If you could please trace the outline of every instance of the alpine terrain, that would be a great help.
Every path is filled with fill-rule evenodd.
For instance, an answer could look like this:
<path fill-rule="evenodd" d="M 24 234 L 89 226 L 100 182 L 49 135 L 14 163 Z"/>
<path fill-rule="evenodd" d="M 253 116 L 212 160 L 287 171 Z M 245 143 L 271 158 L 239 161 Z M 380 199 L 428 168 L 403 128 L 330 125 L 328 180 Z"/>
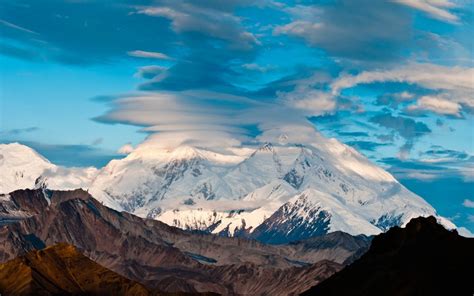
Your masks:
<path fill-rule="evenodd" d="M 355 235 L 359 234 L 374 235 L 385 231 L 394 226 L 403 226 L 414 217 L 434 215 L 447 229 L 456 227 L 451 222 L 437 215 L 432 206 L 400 184 L 392 175 L 372 163 L 354 149 L 333 139 L 328 139 L 319 135 L 312 142 L 306 145 L 285 143 L 282 139 L 278 144 L 265 143 L 257 147 L 231 148 L 215 150 L 183 145 L 173 149 L 165 149 L 143 144 L 124 158 L 113 160 L 103 168 L 63 168 L 52 164 L 31 149 L 19 144 L 0 145 L 0 169 L 6 173 L 0 184 L 0 192 L 7 193 L 14 189 L 29 188 L 70 189 L 82 187 L 105 205 L 117 210 L 132 213 L 141 217 L 152 218 L 183 229 L 201 231 L 226 236 L 244 236 L 271 243 L 282 243 L 303 239 L 336 231 L 341 231 Z"/>

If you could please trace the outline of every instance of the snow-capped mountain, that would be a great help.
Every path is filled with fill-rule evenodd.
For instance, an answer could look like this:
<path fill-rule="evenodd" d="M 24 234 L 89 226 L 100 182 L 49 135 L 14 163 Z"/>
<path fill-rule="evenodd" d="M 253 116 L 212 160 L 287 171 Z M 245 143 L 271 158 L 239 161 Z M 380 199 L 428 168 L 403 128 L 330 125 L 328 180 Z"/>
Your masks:
<path fill-rule="evenodd" d="M 92 179 L 94 178 L 98 171 L 97 169 L 92 167 L 84 168 L 67 168 L 55 165 L 29 147 L 15 142 L 10 144 L 0 144 L 0 193 L 8 193 L 17 189 L 45 187 L 64 189 L 88 188 Z"/>
<path fill-rule="evenodd" d="M 373 164 L 355 150 L 335 140 L 319 136 L 313 143 L 302 145 L 265 143 L 253 149 L 221 149 L 217 151 L 197 147 L 183 146 L 173 149 L 157 148 L 149 145 L 140 146 L 123 159 L 112 161 L 97 172 L 74 174 L 84 176 L 83 180 L 89 180 L 88 189 L 91 194 L 106 205 L 115 209 L 130 212 L 142 217 L 152 218 L 183 229 L 198 230 L 228 236 L 246 236 L 273 243 L 287 242 L 335 231 L 342 231 L 352 234 L 377 234 L 395 225 L 405 225 L 412 217 L 436 215 L 435 210 L 427 202 L 404 187 L 389 173 Z M 35 180 L 46 180 L 45 184 L 52 189 L 63 189 L 66 185 L 59 173 L 53 174 L 49 167 L 42 170 L 38 169 L 31 174 L 39 174 Z M 454 228 L 454 224 L 439 216 L 440 221 L 448 228 Z M 27 183 L 16 183 L 7 188 L 20 187 Z M 44 160 L 45 165 L 55 166 Z"/>

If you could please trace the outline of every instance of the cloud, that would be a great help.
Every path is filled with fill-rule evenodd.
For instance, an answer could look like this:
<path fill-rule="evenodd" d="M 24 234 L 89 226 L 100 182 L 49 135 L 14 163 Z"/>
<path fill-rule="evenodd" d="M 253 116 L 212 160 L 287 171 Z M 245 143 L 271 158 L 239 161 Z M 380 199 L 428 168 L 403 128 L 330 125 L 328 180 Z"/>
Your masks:
<path fill-rule="evenodd" d="M 29 127 L 25 128 L 19 128 L 15 129 L 3 130 L 0 131 L 0 135 L 9 136 L 17 136 L 25 133 L 29 133 L 34 132 L 39 130 L 39 128 L 37 127 Z"/>
<path fill-rule="evenodd" d="M 447 99 L 442 96 L 424 96 L 417 100 L 416 104 L 408 106 L 405 110 L 409 114 L 417 114 L 422 113 L 427 111 L 432 112 L 443 115 L 449 115 L 457 117 L 461 117 L 461 110 L 462 106 L 458 103 L 451 101 Z"/>
<path fill-rule="evenodd" d="M 444 163 L 452 161 L 462 161 L 464 160 L 469 161 L 470 156 L 466 152 L 449 149 L 445 149 L 440 146 L 432 146 L 431 149 L 427 150 L 420 154 L 420 161 L 426 163 Z"/>
<path fill-rule="evenodd" d="M 430 16 L 437 19 L 448 22 L 453 23 L 458 23 L 459 18 L 455 15 L 450 12 L 449 13 L 449 9 L 456 7 L 456 4 L 448 0 L 395 0 L 395 2 L 417 9 L 426 13 Z"/>
<path fill-rule="evenodd" d="M 393 129 L 395 131 L 407 140 L 416 138 L 431 132 L 427 125 L 421 122 L 417 122 L 410 118 L 394 116 L 388 113 L 376 115 L 369 120 L 389 129 Z"/>
<path fill-rule="evenodd" d="M 280 93 L 279 98 L 285 101 L 286 104 L 293 106 L 299 109 L 304 110 L 307 114 L 312 116 L 316 116 L 333 113 L 337 107 L 337 102 L 334 96 L 329 93 L 318 90 L 303 88 L 298 88 L 294 91 L 287 93 Z"/>
<path fill-rule="evenodd" d="M 151 1 L 118 0 L 113 2 L 107 1 L 66 1 L 46 0 L 42 1 L 26 0 L 20 6 L 13 1 L 2 1 L 0 5 L 0 17 L 2 29 L 3 44 L 0 48 L 2 54 L 33 61 L 55 62 L 76 65 L 85 65 L 116 62 L 130 55 L 135 57 L 161 59 L 170 59 L 170 55 L 178 59 L 191 52 L 202 43 L 214 42 L 214 46 L 229 48 L 234 51 L 252 51 L 259 43 L 256 37 L 242 26 L 242 19 L 235 15 L 235 9 L 252 3 L 248 1 L 228 1 L 224 4 L 214 1 L 189 1 L 185 0 L 171 1 L 163 0 L 153 1 L 153 6 L 147 6 Z M 15 20 L 14 24 L 8 20 Z"/>
<path fill-rule="evenodd" d="M 244 143 L 252 143 L 264 141 L 278 142 L 284 133 L 288 143 L 312 143 L 318 133 L 315 128 L 303 115 L 302 110 L 273 102 L 265 102 L 247 97 L 217 92 L 198 90 L 188 90 L 186 91 L 174 91 L 147 93 L 143 93 L 128 97 L 122 97 L 112 102 L 112 108 L 105 114 L 95 119 L 97 121 L 110 124 L 119 123 L 140 126 L 142 131 L 150 134 L 147 139 L 142 145 L 152 145 L 169 148 L 184 144 L 217 148 L 238 146 Z"/>
<path fill-rule="evenodd" d="M 351 88 L 361 84 L 368 84 L 388 82 L 401 82 L 420 85 L 425 88 L 441 92 L 444 99 L 465 107 L 466 111 L 474 109 L 474 100 L 472 100 L 472 94 L 474 90 L 474 84 L 472 78 L 474 75 L 474 68 L 460 67 L 458 66 L 450 67 L 432 64 L 424 64 L 413 63 L 400 66 L 387 70 L 382 70 L 364 71 L 355 75 L 342 75 L 331 84 L 332 93 L 335 95 L 339 94 L 342 90 Z M 433 106 L 441 102 L 434 103 L 432 99 L 427 102 L 429 102 L 431 112 L 434 110 L 440 111 Z M 455 109 L 454 104 L 450 105 L 451 111 Z M 423 108 L 427 109 L 427 103 L 425 100 Z"/>
<path fill-rule="evenodd" d="M 452 178 L 461 180 L 465 183 L 471 184 L 474 179 L 474 158 L 473 156 L 461 151 L 446 149 L 435 145 L 434 147 L 421 153 L 418 159 L 410 158 L 401 159 L 391 157 L 381 159 L 381 162 L 390 166 L 390 171 L 395 174 L 398 178 L 405 179 L 410 178 L 415 179 L 430 180 L 447 179 Z"/>
<path fill-rule="evenodd" d="M 352 132 L 340 131 L 336 131 L 337 134 L 341 136 L 354 137 L 369 137 L 369 134 L 366 132 Z"/>
<path fill-rule="evenodd" d="M 92 1 L 67 1 L 45 0 L 40 2 L 32 0 L 24 0 L 20 6 L 14 1 L 2 1 L 0 5 L 0 19 L 9 20 L 15 20 L 15 25 L 36 32 L 35 38 L 31 38 L 32 35 L 18 29 L 6 27 L 1 33 L 10 46 L 16 44 L 36 56 L 35 61 L 51 61 L 68 64 L 79 65 L 86 65 L 110 62 L 126 56 L 126 52 L 138 49 L 153 52 L 168 52 L 173 48 L 172 43 L 176 35 L 169 27 L 168 23 L 165 19 L 149 18 L 142 15 L 130 15 L 133 10 L 129 5 L 134 1 L 120 0 L 114 2 Z M 156 42 L 158 35 L 161 42 Z M 136 37 L 138 31 L 140 36 Z"/>
<path fill-rule="evenodd" d="M 331 78 L 328 74 L 318 71 L 308 76 L 300 77 L 293 77 L 291 76 L 281 80 L 275 85 L 277 89 L 275 93 L 279 102 L 291 108 L 300 109 L 305 116 L 320 116 L 333 113 L 337 110 L 349 109 L 353 106 L 352 102 L 338 96 L 335 96 L 326 90 Z M 286 90 L 278 90 L 278 87 L 281 89 L 288 89 Z"/>
<path fill-rule="evenodd" d="M 35 32 L 26 28 L 19 26 L 7 21 L 0 19 L 0 24 L 4 26 L 18 30 L 24 32 L 31 34 L 37 35 L 39 34 Z"/>
<path fill-rule="evenodd" d="M 98 121 L 108 123 L 121 123 L 141 126 L 143 131 L 151 133 L 147 142 L 161 143 L 171 147 L 192 141 L 202 146 L 215 146 L 219 142 L 232 143 L 236 145 L 244 138 L 247 132 L 246 128 L 240 126 L 244 124 L 256 124 L 255 117 L 253 123 L 245 119 L 253 111 L 249 109 L 259 106 L 258 102 L 245 98 L 227 94 L 195 90 L 190 91 L 146 93 L 140 95 L 122 98 L 114 101 L 112 109 L 106 114 L 95 119 Z"/>
<path fill-rule="evenodd" d="M 256 37 L 251 33 L 247 31 L 240 25 L 241 19 L 233 14 L 234 6 L 218 5 L 207 5 L 203 3 L 191 1 L 175 1 L 166 3 L 168 5 L 157 5 L 153 6 L 137 7 L 137 13 L 150 16 L 166 18 L 171 20 L 173 30 L 178 33 L 192 32 L 201 33 L 216 38 L 228 41 L 235 47 L 241 49 L 250 49 L 259 43 Z M 234 1 L 235 6 L 239 6 L 236 4 L 247 4 L 244 2 Z"/>
<path fill-rule="evenodd" d="M 154 52 L 138 50 L 133 50 L 135 51 L 130 51 L 126 53 L 130 56 L 142 58 L 157 59 L 167 60 L 171 60 L 172 58 L 171 59 L 168 55 L 158 52 Z"/>
<path fill-rule="evenodd" d="M 360 1 L 343 0 L 317 5 L 300 5 L 287 9 L 292 21 L 284 25 L 277 26 L 274 30 L 274 35 L 287 35 L 300 38 L 306 41 L 309 45 L 323 49 L 333 56 L 368 62 L 376 62 L 391 60 L 399 58 L 403 49 L 411 43 L 410 15 L 408 9 L 390 1 L 376 1 L 364 0 Z"/>
<path fill-rule="evenodd" d="M 245 63 L 247 64 L 242 64 L 242 68 L 250 71 L 254 71 L 264 73 L 271 70 L 275 68 L 275 67 L 270 65 L 262 66 L 255 63 Z"/>
<path fill-rule="evenodd" d="M 400 149 L 400 158 L 406 158 L 413 146 L 415 140 L 420 137 L 427 134 L 431 133 L 431 129 L 425 124 L 421 122 L 418 122 L 410 118 L 395 116 L 389 113 L 384 113 L 372 117 L 368 120 L 388 129 L 392 130 L 396 132 L 402 137 L 406 140 L 404 145 Z"/>
<path fill-rule="evenodd" d="M 408 102 L 412 101 L 415 97 L 415 95 L 409 92 L 405 91 L 402 92 L 390 94 L 385 94 L 378 96 L 376 101 L 376 105 L 384 105 L 389 106 L 393 108 L 397 108 L 401 103 Z"/>
<path fill-rule="evenodd" d="M 120 154 L 126 155 L 129 154 L 134 151 L 134 148 L 131 143 L 128 143 L 124 145 L 117 150 L 117 153 Z"/>
<path fill-rule="evenodd" d="M 135 75 L 137 77 L 148 79 L 162 80 L 164 78 L 162 77 L 158 77 L 158 76 L 166 73 L 167 68 L 162 66 L 152 65 L 148 66 L 146 66 L 140 67 Z"/>
<path fill-rule="evenodd" d="M 92 141 L 91 145 L 96 146 L 102 144 L 104 139 L 101 137 L 99 137 Z"/>
<path fill-rule="evenodd" d="M 350 141 L 345 143 L 351 146 L 352 146 L 358 150 L 375 151 L 377 147 L 388 145 L 385 143 L 380 143 L 368 141 Z"/>
<path fill-rule="evenodd" d="M 463 202 L 463 206 L 469 208 L 474 208 L 474 201 L 473 201 L 469 199 L 465 199 Z"/>

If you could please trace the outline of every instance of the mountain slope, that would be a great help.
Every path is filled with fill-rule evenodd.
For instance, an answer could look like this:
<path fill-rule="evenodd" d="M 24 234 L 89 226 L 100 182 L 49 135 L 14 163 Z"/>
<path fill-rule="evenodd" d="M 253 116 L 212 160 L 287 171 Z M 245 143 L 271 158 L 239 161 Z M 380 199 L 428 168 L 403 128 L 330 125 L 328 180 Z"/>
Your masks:
<path fill-rule="evenodd" d="M 357 247 L 350 243 L 332 244 L 333 238 L 323 236 L 319 238 L 322 243 L 312 246 L 303 242 L 291 245 L 274 246 L 240 238 L 221 237 L 208 234 L 190 233 L 155 220 L 143 219 L 125 212 L 118 212 L 106 207 L 82 190 L 68 191 L 20 190 L 0 197 L 0 221 L 0 261 L 7 261 L 32 250 L 65 242 L 75 245 L 85 255 L 105 267 L 154 289 L 170 292 L 214 292 L 222 294 L 250 294 L 261 295 L 271 291 L 280 291 L 281 295 L 289 293 L 298 293 L 338 270 L 351 258 L 368 247 L 370 241 L 364 236 L 354 237 Z M 19 212 L 23 213 L 15 219 L 4 220 L 3 217 L 10 217 Z M 277 277 L 279 281 L 269 281 Z"/>
<path fill-rule="evenodd" d="M 145 287 L 138 283 L 127 279 L 114 272 L 103 267 L 81 254 L 75 247 L 65 244 L 59 244 L 40 251 L 31 251 L 24 255 L 0 265 L 0 294 L 5 295 L 17 296 L 24 295 L 76 295 L 80 294 L 93 295 L 152 295 Z"/>
<path fill-rule="evenodd" d="M 472 276 L 472 269 L 474 265 L 474 239 L 461 237 L 455 232 L 449 231 L 437 223 L 434 217 L 417 218 L 410 221 L 405 228 L 392 228 L 388 232 L 375 237 L 369 251 L 356 261 L 338 273 L 303 294 L 304 295 L 424 295 L 472 295 L 474 291 L 474 282 Z"/>

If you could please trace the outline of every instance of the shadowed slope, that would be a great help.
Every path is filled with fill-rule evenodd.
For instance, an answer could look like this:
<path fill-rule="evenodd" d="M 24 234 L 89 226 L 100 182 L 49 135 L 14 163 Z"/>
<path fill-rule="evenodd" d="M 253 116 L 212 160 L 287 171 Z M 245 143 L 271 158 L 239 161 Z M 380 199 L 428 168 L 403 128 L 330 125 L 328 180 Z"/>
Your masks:
<path fill-rule="evenodd" d="M 474 295 L 474 280 L 473 276 L 474 258 L 474 239 L 459 236 L 456 231 L 449 231 L 437 223 L 435 217 L 421 218 L 411 219 L 405 228 L 392 228 L 388 232 L 375 237 L 368 252 L 352 264 L 323 282 L 307 291 L 302 295 L 388 295 L 467 295 Z"/>

